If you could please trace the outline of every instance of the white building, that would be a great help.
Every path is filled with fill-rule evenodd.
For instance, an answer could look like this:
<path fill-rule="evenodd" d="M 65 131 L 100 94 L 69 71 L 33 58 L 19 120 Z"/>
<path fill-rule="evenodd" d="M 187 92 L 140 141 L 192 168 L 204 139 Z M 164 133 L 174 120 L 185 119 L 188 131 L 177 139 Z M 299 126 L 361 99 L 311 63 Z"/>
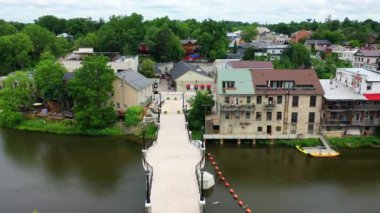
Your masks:
<path fill-rule="evenodd" d="M 354 59 L 353 64 L 352 62 L 353 67 L 359 68 L 363 68 L 371 70 L 375 70 L 377 69 L 380 58 L 380 50 L 358 50 L 354 55 Z"/>
<path fill-rule="evenodd" d="M 255 56 L 270 56 L 270 60 L 277 60 L 281 59 L 284 49 L 287 48 L 288 45 L 284 45 L 272 44 L 264 47 L 261 47 L 261 51 L 255 53 Z"/>
<path fill-rule="evenodd" d="M 357 49 L 355 49 L 351 50 L 347 49 L 345 50 L 333 50 L 332 52 L 337 54 L 340 60 L 344 60 L 348 61 L 353 62 L 355 57 L 354 58 L 354 54 L 359 50 Z"/>
<path fill-rule="evenodd" d="M 371 94 L 380 93 L 380 73 L 374 71 L 370 71 L 362 68 L 338 68 L 336 74 L 336 81 L 347 87 L 351 87 L 357 94 Z"/>

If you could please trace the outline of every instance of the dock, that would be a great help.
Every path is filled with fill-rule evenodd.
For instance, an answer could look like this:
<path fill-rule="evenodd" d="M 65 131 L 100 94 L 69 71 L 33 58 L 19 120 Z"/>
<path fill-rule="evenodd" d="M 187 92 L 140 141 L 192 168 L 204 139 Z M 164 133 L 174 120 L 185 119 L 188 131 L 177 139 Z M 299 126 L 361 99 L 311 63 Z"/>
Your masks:
<path fill-rule="evenodd" d="M 312 147 L 301 147 L 297 146 L 297 149 L 303 153 L 314 157 L 336 157 L 340 155 L 340 153 L 332 149 L 331 147 L 325 138 L 321 135 L 319 138 L 322 144 L 323 144 L 322 146 Z"/>
<path fill-rule="evenodd" d="M 199 201 L 200 197 L 198 184 L 195 169 L 197 164 L 201 161 L 202 155 L 199 148 L 192 144 L 188 134 L 184 115 L 182 109 L 183 103 L 182 98 L 182 94 L 177 94 L 173 93 L 164 95 L 166 104 L 162 104 L 160 124 L 157 141 L 152 147 L 147 150 L 146 155 L 147 162 L 154 168 L 154 173 L 152 180 L 150 200 L 150 209 L 146 212 L 159 213 L 179 212 L 184 213 L 196 213 L 201 212 L 202 207 Z"/>

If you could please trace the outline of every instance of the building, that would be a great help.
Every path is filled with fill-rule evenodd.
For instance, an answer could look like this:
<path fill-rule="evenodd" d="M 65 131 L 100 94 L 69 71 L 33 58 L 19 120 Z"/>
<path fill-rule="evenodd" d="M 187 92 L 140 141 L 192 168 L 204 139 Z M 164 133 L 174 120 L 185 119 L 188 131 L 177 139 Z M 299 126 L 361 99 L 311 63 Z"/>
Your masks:
<path fill-rule="evenodd" d="M 354 54 L 359 50 L 357 49 L 347 49 L 347 48 L 344 50 L 332 50 L 332 54 L 333 53 L 337 54 L 339 59 L 342 60 L 353 62 L 354 62 L 354 57 L 355 59 Z"/>
<path fill-rule="evenodd" d="M 317 51 L 324 51 L 322 52 L 326 51 L 328 47 L 331 43 L 330 41 L 326 40 L 306 40 L 305 43 L 306 46 L 310 49 Z"/>
<path fill-rule="evenodd" d="M 356 68 L 363 68 L 371 70 L 376 70 L 378 67 L 379 62 L 380 58 L 380 50 L 358 50 L 354 55 L 354 59 L 352 65 Z"/>
<path fill-rule="evenodd" d="M 114 93 L 111 95 L 111 99 L 117 111 L 122 114 L 125 112 L 128 107 L 133 106 L 144 106 L 150 103 L 153 99 L 153 87 L 154 81 L 151 79 L 149 79 L 137 72 L 132 70 L 127 70 L 116 73 L 117 78 L 113 82 Z"/>
<path fill-rule="evenodd" d="M 107 56 L 110 60 L 107 64 L 113 69 L 115 73 L 116 73 L 123 70 L 127 70 L 129 69 L 137 71 L 138 70 L 139 62 L 139 58 L 136 54 L 136 56 L 120 56 L 119 53 L 100 53 L 94 52 L 93 48 L 80 48 L 76 51 L 72 51 L 74 52 L 72 53 L 64 59 L 59 62 L 66 68 L 68 72 L 74 72 L 74 71 L 82 66 L 83 59 L 87 56 L 96 55 L 103 55 Z"/>
<path fill-rule="evenodd" d="M 380 74 L 378 73 L 361 68 L 337 68 L 335 79 L 326 79 L 320 80 L 324 90 L 321 124 L 321 132 L 326 135 L 330 136 L 359 135 L 373 134 L 380 126 Z"/>
<path fill-rule="evenodd" d="M 320 119 L 320 114 L 322 103 L 323 90 L 318 78 L 314 70 L 257 70 L 251 71 L 247 69 L 234 69 L 230 70 L 220 70 L 218 74 L 216 94 L 216 109 L 213 115 L 207 117 L 206 122 L 206 139 L 214 138 L 233 139 L 242 138 L 246 139 L 267 138 L 287 138 L 308 137 L 319 133 Z"/>
<path fill-rule="evenodd" d="M 214 79 L 210 77 L 209 73 L 206 72 L 198 66 L 184 62 L 185 61 L 181 61 L 176 63 L 171 71 L 172 86 L 174 84 L 177 91 L 184 92 L 189 91 L 206 90 L 210 91 L 210 92 L 214 90 Z"/>
<path fill-rule="evenodd" d="M 261 57 L 259 56 L 269 57 L 269 60 L 278 60 L 282 58 L 283 52 L 288 46 L 289 45 L 279 44 L 275 44 L 272 43 L 268 44 L 261 44 L 255 48 L 259 49 L 257 50 L 259 51 L 255 53 L 255 56 Z"/>
<path fill-rule="evenodd" d="M 273 69 L 273 65 L 271 61 L 231 61 L 226 64 L 226 68 L 229 69 L 245 68 L 250 69 L 256 70 L 257 69 Z"/>
<path fill-rule="evenodd" d="M 185 56 L 193 54 L 198 52 L 199 47 L 197 41 L 198 40 L 187 38 L 189 39 L 181 40 L 181 43 L 185 52 Z"/>
<path fill-rule="evenodd" d="M 301 30 L 291 34 L 291 42 L 296 43 L 300 42 L 302 40 L 309 39 L 311 37 L 312 33 L 311 31 Z"/>

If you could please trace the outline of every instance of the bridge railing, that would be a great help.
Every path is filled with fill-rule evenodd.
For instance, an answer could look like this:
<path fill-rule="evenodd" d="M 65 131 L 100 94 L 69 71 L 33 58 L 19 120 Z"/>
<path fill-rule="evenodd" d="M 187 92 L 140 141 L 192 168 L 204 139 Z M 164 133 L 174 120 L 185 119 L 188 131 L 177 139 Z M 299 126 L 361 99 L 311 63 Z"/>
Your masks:
<path fill-rule="evenodd" d="M 143 164 L 145 172 L 146 190 L 146 203 L 149 204 L 151 203 L 150 197 L 151 193 L 152 184 L 154 171 L 152 166 L 147 162 L 145 157 L 143 154 Z"/>

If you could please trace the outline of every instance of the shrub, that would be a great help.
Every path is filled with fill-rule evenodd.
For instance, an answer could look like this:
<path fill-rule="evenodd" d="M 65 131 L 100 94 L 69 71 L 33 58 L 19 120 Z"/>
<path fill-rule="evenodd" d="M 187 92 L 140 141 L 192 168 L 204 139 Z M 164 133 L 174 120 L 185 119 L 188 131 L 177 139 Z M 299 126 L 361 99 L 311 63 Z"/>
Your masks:
<path fill-rule="evenodd" d="M 129 107 L 126 112 L 125 115 L 125 123 L 127 127 L 131 127 L 136 126 L 142 121 L 143 111 L 143 107 L 135 106 L 133 107 Z"/>
<path fill-rule="evenodd" d="M 0 113 L 0 126 L 7 127 L 12 127 L 18 125 L 23 119 L 21 113 L 17 112 L 14 112 L 9 110 L 5 110 L 1 112 Z"/>
<path fill-rule="evenodd" d="M 154 138 L 156 137 L 156 133 L 158 129 L 158 127 L 153 123 L 149 123 L 151 124 L 148 124 L 145 128 L 146 137 L 149 138 Z"/>

